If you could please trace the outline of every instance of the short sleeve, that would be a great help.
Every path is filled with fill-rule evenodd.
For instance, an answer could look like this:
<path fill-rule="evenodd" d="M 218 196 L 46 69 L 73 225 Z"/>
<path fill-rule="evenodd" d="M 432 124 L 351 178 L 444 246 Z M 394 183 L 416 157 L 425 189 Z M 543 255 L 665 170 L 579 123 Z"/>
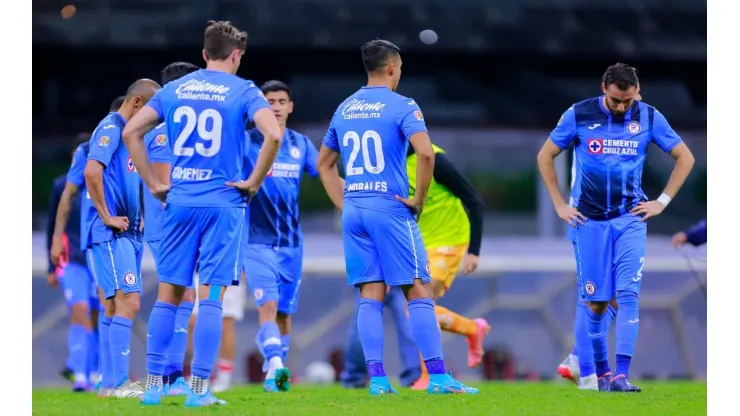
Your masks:
<path fill-rule="evenodd" d="M 95 160 L 101 163 L 107 167 L 110 163 L 111 159 L 121 140 L 121 131 L 118 125 L 111 123 L 98 128 L 94 133 L 90 143 L 90 150 L 88 156 L 88 160 Z"/>
<path fill-rule="evenodd" d="M 318 152 L 315 146 L 308 138 L 304 136 L 306 144 L 306 151 L 304 167 L 304 171 L 314 178 L 320 176 L 317 168 Z"/>
<path fill-rule="evenodd" d="M 562 114 L 562 115 L 556 126 L 551 132 L 549 137 L 560 149 L 564 150 L 568 148 L 576 135 L 576 127 L 575 112 L 572 106 Z"/>
<path fill-rule="evenodd" d="M 250 83 L 243 95 L 244 104 L 243 105 L 244 118 L 249 121 L 253 121 L 253 118 L 257 111 L 264 108 L 271 109 L 265 96 L 259 88 L 254 83 Z"/>
<path fill-rule="evenodd" d="M 402 117 L 399 124 L 405 138 L 410 139 L 415 133 L 422 132 L 427 132 L 423 114 L 419 107 L 413 99 L 408 99 L 401 105 L 405 106 L 402 110 Z"/>
<path fill-rule="evenodd" d="M 163 123 L 156 127 L 152 133 L 153 137 L 149 137 L 148 146 L 148 154 L 150 162 L 155 163 L 170 163 L 171 161 L 170 152 L 168 146 L 168 139 Z"/>
<path fill-rule="evenodd" d="M 84 145 L 79 145 L 76 150 L 73 157 L 72 163 L 67 173 L 66 181 L 71 183 L 78 187 L 78 188 L 82 188 L 85 184 L 84 171 L 86 165 L 87 159 L 87 155 L 85 154 Z"/>
<path fill-rule="evenodd" d="M 157 114 L 160 120 L 164 120 L 165 119 L 164 115 L 165 113 L 162 100 L 166 88 L 160 88 L 148 102 L 147 105 L 154 110 Z"/>
<path fill-rule="evenodd" d="M 334 125 L 334 118 L 332 120 L 323 141 L 323 145 L 335 152 L 340 152 L 339 144 Z"/>
<path fill-rule="evenodd" d="M 666 153 L 670 152 L 675 146 L 682 142 L 681 138 L 671 127 L 665 117 L 656 109 L 654 113 L 652 131 L 652 136 L 651 140 Z"/>

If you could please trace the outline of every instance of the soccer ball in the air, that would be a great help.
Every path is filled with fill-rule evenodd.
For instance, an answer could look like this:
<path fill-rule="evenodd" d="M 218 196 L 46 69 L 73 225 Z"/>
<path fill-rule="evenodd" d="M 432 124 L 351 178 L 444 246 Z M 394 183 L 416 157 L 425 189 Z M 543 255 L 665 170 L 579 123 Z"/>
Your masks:
<path fill-rule="evenodd" d="M 330 384 L 335 382 L 336 373 L 333 367 L 329 363 L 316 361 L 309 364 L 306 369 L 306 377 L 308 382 L 314 384 Z"/>

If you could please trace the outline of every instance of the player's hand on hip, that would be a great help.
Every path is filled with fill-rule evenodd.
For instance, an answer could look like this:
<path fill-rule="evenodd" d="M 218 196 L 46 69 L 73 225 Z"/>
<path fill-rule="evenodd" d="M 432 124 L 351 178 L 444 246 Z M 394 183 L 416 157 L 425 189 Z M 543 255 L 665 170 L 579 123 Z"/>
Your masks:
<path fill-rule="evenodd" d="M 688 239 L 687 233 L 683 232 L 677 232 L 672 238 L 671 243 L 674 249 L 678 249 L 682 246 L 687 243 Z"/>
<path fill-rule="evenodd" d="M 245 195 L 247 196 L 247 203 L 249 203 L 253 197 L 258 191 L 261 184 L 252 181 L 248 179 L 249 180 L 234 182 L 226 182 L 226 185 L 233 187 L 241 191 Z"/>
<path fill-rule="evenodd" d="M 415 198 L 410 199 L 406 198 L 396 195 L 395 198 L 396 200 L 401 202 L 405 205 L 413 210 L 417 222 L 419 221 L 423 208 L 424 202 L 420 201 Z"/>
<path fill-rule="evenodd" d="M 119 233 L 124 232 L 128 229 L 129 225 L 129 221 L 128 217 L 118 216 L 110 216 L 103 221 L 104 225 L 110 228 L 114 231 Z"/>
<path fill-rule="evenodd" d="M 572 226 L 575 227 L 579 224 L 581 225 L 585 224 L 587 218 L 574 207 L 566 204 L 556 208 L 557 215 L 563 220 L 567 222 Z"/>
<path fill-rule="evenodd" d="M 51 272 L 47 274 L 47 283 L 51 286 L 56 288 L 57 286 L 58 288 L 58 277 L 56 273 L 55 272 Z"/>
<path fill-rule="evenodd" d="M 62 237 L 58 237 L 54 236 L 52 239 L 52 244 L 50 252 L 50 259 L 55 266 L 61 266 L 61 259 L 66 253 L 65 246 Z"/>
<path fill-rule="evenodd" d="M 654 217 L 662 213 L 666 206 L 656 200 L 653 201 L 641 202 L 636 205 L 630 212 L 635 216 L 641 215 L 642 217 L 640 221 L 643 222 L 649 218 Z"/>
<path fill-rule="evenodd" d="M 462 272 L 464 276 L 473 272 L 477 269 L 479 262 L 479 256 L 471 253 L 467 253 L 464 260 L 463 265 Z"/>
<path fill-rule="evenodd" d="M 149 189 L 153 196 L 162 202 L 166 202 L 166 197 L 170 189 L 170 185 L 158 183 Z"/>

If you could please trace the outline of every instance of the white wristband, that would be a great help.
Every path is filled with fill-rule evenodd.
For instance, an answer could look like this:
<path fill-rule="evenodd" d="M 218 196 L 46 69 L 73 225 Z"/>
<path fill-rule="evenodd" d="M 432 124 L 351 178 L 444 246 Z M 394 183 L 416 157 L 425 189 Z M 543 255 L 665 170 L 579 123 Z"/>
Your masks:
<path fill-rule="evenodd" d="M 664 193 L 662 193 L 657 199 L 657 201 L 663 205 L 665 207 L 669 204 L 672 198 L 666 194 Z"/>

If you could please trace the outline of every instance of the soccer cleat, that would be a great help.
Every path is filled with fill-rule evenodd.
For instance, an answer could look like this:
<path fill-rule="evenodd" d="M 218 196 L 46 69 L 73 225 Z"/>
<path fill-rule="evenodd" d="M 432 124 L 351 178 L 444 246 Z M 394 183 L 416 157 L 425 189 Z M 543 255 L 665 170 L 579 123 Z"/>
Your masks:
<path fill-rule="evenodd" d="M 586 377 L 581 377 L 579 383 L 578 388 L 581 390 L 588 390 L 599 391 L 599 383 L 596 374 L 592 374 Z"/>
<path fill-rule="evenodd" d="M 275 384 L 278 390 L 282 392 L 289 391 L 290 389 L 291 373 L 288 368 L 280 368 L 275 371 Z"/>
<path fill-rule="evenodd" d="M 70 382 L 74 382 L 74 375 L 73 371 L 70 368 L 66 367 L 60 371 L 60 376 L 66 380 Z"/>
<path fill-rule="evenodd" d="M 610 380 L 611 386 L 610 391 L 614 392 L 635 393 L 640 393 L 642 389 L 631 384 L 631 383 L 624 374 L 619 374 Z"/>
<path fill-rule="evenodd" d="M 466 386 L 459 381 L 453 378 L 451 372 L 447 374 L 430 375 L 427 391 L 430 394 L 479 394 L 479 390 L 476 388 Z"/>
<path fill-rule="evenodd" d="M 269 393 L 280 392 L 275 381 L 275 379 L 267 379 L 263 384 L 263 391 Z"/>
<path fill-rule="evenodd" d="M 378 395 L 393 394 L 397 394 L 397 392 L 391 385 L 387 377 L 385 376 L 381 376 L 377 377 L 371 377 L 370 380 L 369 393 L 373 396 Z"/>
<path fill-rule="evenodd" d="M 572 382 L 577 385 L 579 381 L 580 375 L 580 370 L 578 361 L 578 357 L 569 354 L 562 363 L 558 366 L 557 373 L 563 378 Z"/>
<path fill-rule="evenodd" d="M 225 401 L 217 398 L 212 394 L 210 390 L 206 390 L 205 394 L 199 395 L 191 391 L 188 395 L 185 402 L 185 407 L 200 407 L 218 405 L 225 405 L 228 403 Z"/>
<path fill-rule="evenodd" d="M 111 388 L 103 387 L 101 386 L 98 390 L 98 397 L 101 398 L 105 398 L 114 397 L 115 395 L 115 389 Z"/>
<path fill-rule="evenodd" d="M 600 377 L 598 379 L 598 385 L 599 391 L 603 392 L 607 392 L 611 391 L 611 382 L 612 376 L 613 376 L 611 372 L 607 372 Z"/>
<path fill-rule="evenodd" d="M 141 405 L 157 405 L 161 404 L 162 399 L 163 395 L 163 391 L 161 387 L 157 386 L 152 386 L 147 390 L 145 391 L 141 398 Z"/>
<path fill-rule="evenodd" d="M 418 379 L 417 379 L 411 387 L 412 390 L 418 390 L 420 391 L 427 390 L 429 385 L 429 378 L 426 374 Z"/>
<path fill-rule="evenodd" d="M 115 390 L 114 396 L 118 398 L 140 398 L 144 393 L 144 389 L 139 382 L 133 382 L 128 380 Z"/>
<path fill-rule="evenodd" d="M 164 387 L 164 395 L 169 397 L 180 396 L 186 396 L 190 393 L 190 388 L 188 384 L 183 377 L 178 377 L 175 382 Z"/>
<path fill-rule="evenodd" d="M 468 360 L 468 366 L 471 368 L 477 367 L 481 363 L 484 352 L 483 349 L 483 341 L 485 337 L 490 331 L 491 327 L 485 319 L 479 318 L 474 320 L 477 327 L 476 333 L 473 335 L 467 338 L 469 347 Z"/>

